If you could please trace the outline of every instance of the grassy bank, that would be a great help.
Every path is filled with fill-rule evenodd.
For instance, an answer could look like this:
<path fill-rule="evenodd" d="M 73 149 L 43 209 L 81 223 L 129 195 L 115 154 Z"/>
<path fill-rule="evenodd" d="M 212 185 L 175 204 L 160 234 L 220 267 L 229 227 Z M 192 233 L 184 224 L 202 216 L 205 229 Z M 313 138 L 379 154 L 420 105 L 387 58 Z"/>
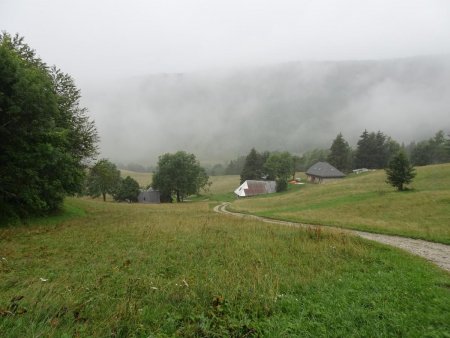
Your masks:
<path fill-rule="evenodd" d="M 423 239 L 450 244 L 450 164 L 417 167 L 417 175 L 409 191 L 398 192 L 385 183 L 385 174 L 383 170 L 349 177 L 343 180 L 321 185 L 310 184 L 303 186 L 297 191 L 291 193 L 279 195 L 269 195 L 263 198 L 242 199 L 233 203 L 232 209 L 268 217 L 306 223 L 328 225 L 390 234 L 394 234 Z"/>
<path fill-rule="evenodd" d="M 153 175 L 152 173 L 148 173 L 138 172 L 121 169 L 121 177 L 125 178 L 129 176 L 138 182 L 138 183 L 141 188 L 145 188 L 151 184 Z"/>
<path fill-rule="evenodd" d="M 331 231 L 309 231 L 226 217 L 212 213 L 207 203 L 192 203 L 169 205 L 140 205 L 105 203 L 99 201 L 68 199 L 67 206 L 86 210 L 84 214 L 64 220 L 53 226 L 38 224 L 0 230 L 0 336 L 14 337 L 33 336 L 69 337 L 74 336 L 218 336 L 302 336 L 306 337 L 329 336 L 443 336 L 450 331 L 450 276 L 423 260 L 393 249 Z"/>

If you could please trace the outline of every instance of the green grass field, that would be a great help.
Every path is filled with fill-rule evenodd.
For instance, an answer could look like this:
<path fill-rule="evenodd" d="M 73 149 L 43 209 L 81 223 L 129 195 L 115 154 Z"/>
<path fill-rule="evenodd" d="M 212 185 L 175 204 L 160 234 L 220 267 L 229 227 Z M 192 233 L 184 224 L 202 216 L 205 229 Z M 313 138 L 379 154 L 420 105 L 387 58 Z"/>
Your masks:
<path fill-rule="evenodd" d="M 450 244 L 450 164 L 417 167 L 417 175 L 409 191 L 398 192 L 386 183 L 384 170 L 351 176 L 342 180 L 320 185 L 309 184 L 299 187 L 288 193 L 268 195 L 261 197 L 236 200 L 231 207 L 235 211 L 246 212 L 273 218 L 312 224 L 328 225 L 374 232 L 400 235 Z"/>
<path fill-rule="evenodd" d="M 401 251 L 329 230 L 309 230 L 290 228 L 230 217 L 213 213 L 208 202 L 161 205 L 122 204 L 85 199 L 66 199 L 66 217 L 59 215 L 23 226 L 0 229 L 0 337 L 163 337 L 168 336 L 229 337 L 256 336 L 279 337 L 295 336 L 310 337 L 400 337 L 443 337 L 450 333 L 450 275 L 429 263 Z"/>

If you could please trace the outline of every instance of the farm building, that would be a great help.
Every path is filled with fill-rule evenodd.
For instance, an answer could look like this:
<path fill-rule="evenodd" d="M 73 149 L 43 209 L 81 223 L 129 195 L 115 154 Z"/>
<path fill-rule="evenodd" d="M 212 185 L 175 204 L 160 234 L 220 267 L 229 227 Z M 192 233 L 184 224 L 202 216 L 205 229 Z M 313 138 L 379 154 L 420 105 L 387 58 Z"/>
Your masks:
<path fill-rule="evenodd" d="M 308 180 L 313 183 L 324 183 L 331 180 L 339 179 L 345 177 L 345 174 L 340 171 L 328 163 L 326 162 L 318 162 L 312 166 L 308 169 L 306 173 Z"/>
<path fill-rule="evenodd" d="M 147 190 L 141 191 L 138 196 L 138 202 L 141 203 L 160 203 L 160 192 L 151 188 L 150 188 Z"/>
<path fill-rule="evenodd" d="M 234 192 L 237 196 L 242 197 L 246 197 L 264 194 L 272 193 L 276 192 L 276 181 L 264 181 L 250 180 L 246 180 L 242 185 L 237 188 Z"/>

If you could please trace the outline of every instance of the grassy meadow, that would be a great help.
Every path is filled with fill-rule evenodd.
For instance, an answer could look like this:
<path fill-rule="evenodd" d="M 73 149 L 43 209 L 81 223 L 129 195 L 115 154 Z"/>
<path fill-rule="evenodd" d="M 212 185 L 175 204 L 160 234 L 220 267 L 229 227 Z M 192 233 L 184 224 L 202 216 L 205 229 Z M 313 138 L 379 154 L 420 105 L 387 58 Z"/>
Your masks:
<path fill-rule="evenodd" d="M 257 336 L 278 337 L 298 336 L 307 337 L 388 337 L 443 337 L 450 333 L 450 275 L 424 260 L 394 249 L 340 233 L 336 230 L 309 230 L 273 225 L 215 214 L 209 202 L 157 205 L 123 204 L 86 199 L 66 199 L 66 215 L 52 217 L 21 226 L 0 228 L 0 337 L 164 337 L 168 336 L 229 337 Z"/>
<path fill-rule="evenodd" d="M 153 175 L 152 173 L 148 173 L 138 172 L 127 170 L 121 169 L 121 177 L 125 178 L 129 176 L 138 182 L 138 183 L 141 188 L 145 188 L 152 183 L 152 179 Z"/>
<path fill-rule="evenodd" d="M 421 167 L 417 167 L 417 175 L 408 191 L 398 192 L 392 187 L 385 183 L 386 176 L 383 170 L 356 175 L 352 174 L 345 179 L 320 185 L 308 184 L 298 187 L 289 192 L 237 200 L 231 205 L 231 209 L 242 212 L 246 212 L 268 217 L 311 224 L 328 225 L 374 232 L 399 235 L 450 244 L 450 164 L 444 164 Z"/>

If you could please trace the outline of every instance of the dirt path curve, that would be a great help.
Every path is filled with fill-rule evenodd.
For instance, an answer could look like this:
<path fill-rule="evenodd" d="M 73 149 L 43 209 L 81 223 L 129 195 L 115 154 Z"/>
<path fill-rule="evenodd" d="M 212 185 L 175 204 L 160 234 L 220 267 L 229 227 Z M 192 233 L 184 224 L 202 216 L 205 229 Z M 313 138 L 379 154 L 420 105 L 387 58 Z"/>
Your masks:
<path fill-rule="evenodd" d="M 363 238 L 397 247 L 424 258 L 432 262 L 445 270 L 450 271 L 450 246 L 448 245 L 403 237 L 397 236 L 377 234 L 347 229 L 332 227 L 327 227 L 359 236 Z M 229 211 L 225 208 L 231 203 L 222 203 L 221 205 L 217 205 L 214 209 L 215 212 L 244 218 L 258 220 L 263 222 L 298 227 L 316 227 L 318 226 L 299 223 L 277 220 L 270 219 L 258 216 L 239 213 Z"/>

